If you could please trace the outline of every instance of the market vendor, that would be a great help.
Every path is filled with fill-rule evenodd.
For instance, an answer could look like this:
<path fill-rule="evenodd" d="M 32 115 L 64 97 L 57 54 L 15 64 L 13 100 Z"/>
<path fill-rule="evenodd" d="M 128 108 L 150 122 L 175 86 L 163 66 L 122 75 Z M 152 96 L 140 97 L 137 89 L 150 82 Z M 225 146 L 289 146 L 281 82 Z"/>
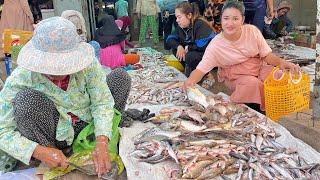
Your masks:
<path fill-rule="evenodd" d="M 187 2 L 183 2 L 178 4 L 176 8 L 175 13 L 177 20 L 178 26 L 175 34 L 169 35 L 167 39 L 166 38 L 167 47 L 169 47 L 180 61 L 185 65 L 185 75 L 188 77 L 192 71 L 196 68 L 198 64 L 201 60 L 205 50 L 211 39 L 215 37 L 216 34 L 214 33 L 209 24 L 204 18 L 200 17 L 199 11 L 197 6 L 195 3 L 191 4 Z"/>
<path fill-rule="evenodd" d="M 292 22 L 287 15 L 290 11 L 292 7 L 289 1 L 284 0 L 279 3 L 279 4 L 274 18 L 269 18 L 265 17 L 265 23 L 264 32 L 263 32 L 265 37 L 267 38 L 274 39 L 282 36 L 286 36 L 291 32 L 293 28 L 293 24 Z"/>
<path fill-rule="evenodd" d="M 26 164 L 33 158 L 41 161 L 51 167 L 67 167 L 68 165 L 64 150 L 68 149 L 82 129 L 87 126 L 89 122 L 94 122 L 96 142 L 93 158 L 97 172 L 101 175 L 111 169 L 108 151 L 108 145 L 112 132 L 113 108 L 122 109 L 125 105 L 127 92 L 125 86 L 128 82 L 118 82 L 119 75 L 109 76 L 106 84 L 106 76 L 101 66 L 95 57 L 93 48 L 88 44 L 81 41 L 75 26 L 69 21 L 60 17 L 53 17 L 42 21 L 36 27 L 33 38 L 21 49 L 17 60 L 18 66 L 8 78 L 4 87 L 0 93 L 0 173 L 11 171 L 18 160 Z"/>
<path fill-rule="evenodd" d="M 244 25 L 244 7 L 242 3 L 235 1 L 228 1 L 223 5 L 221 21 L 223 31 L 210 42 L 201 61 L 197 67 L 191 74 L 184 84 L 184 89 L 191 87 L 201 80 L 203 76 L 213 68 L 218 66 L 218 78 L 220 82 L 224 82 L 225 84 L 232 92 L 230 99 L 234 102 L 239 103 L 249 103 L 253 106 L 264 109 L 264 99 L 263 82 L 274 66 L 278 66 L 282 69 L 289 69 L 293 72 L 298 73 L 300 69 L 298 65 L 288 62 L 280 58 L 273 54 L 271 49 L 266 42 L 258 28 L 252 25 Z"/>

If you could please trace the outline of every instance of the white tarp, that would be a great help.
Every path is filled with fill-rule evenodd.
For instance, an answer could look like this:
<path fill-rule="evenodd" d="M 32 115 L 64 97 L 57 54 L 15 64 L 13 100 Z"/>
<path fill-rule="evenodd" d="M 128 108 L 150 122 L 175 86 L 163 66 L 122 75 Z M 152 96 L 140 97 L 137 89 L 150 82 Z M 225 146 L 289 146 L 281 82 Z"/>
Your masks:
<path fill-rule="evenodd" d="M 132 138 L 136 135 L 146 129 L 155 126 L 155 125 L 149 122 L 149 123 L 134 122 L 132 126 L 128 128 L 120 128 L 121 139 L 119 145 L 119 154 L 121 157 L 126 168 L 128 180 L 151 180 L 161 180 L 170 179 L 169 174 L 170 171 L 178 168 L 178 165 L 172 160 L 167 160 L 163 162 L 156 164 L 151 164 L 138 161 L 128 155 L 134 150 L 134 146 Z M 276 141 L 286 147 L 296 149 L 300 155 L 304 158 L 310 163 L 320 163 L 320 154 L 309 145 L 294 137 L 293 137 L 289 131 L 280 125 L 272 122 L 272 124 L 276 132 L 281 135 Z M 163 107 L 167 107 L 174 106 L 173 104 L 159 105 L 133 104 L 126 107 L 129 108 L 134 108 L 142 110 L 144 108 L 148 108 L 152 112 L 157 114 Z M 176 79 L 182 81 L 187 78 L 181 73 Z M 207 95 L 212 93 L 198 86 L 199 89 Z M 222 93 L 218 93 L 228 100 L 229 97 Z"/>
<path fill-rule="evenodd" d="M 169 173 L 170 171 L 178 168 L 178 166 L 174 161 L 170 159 L 160 163 L 156 164 L 151 164 L 143 162 L 140 162 L 133 158 L 129 154 L 134 150 L 134 146 L 132 138 L 136 135 L 146 129 L 155 126 L 155 125 L 151 123 L 147 123 L 135 122 L 131 127 L 127 128 L 120 128 L 121 139 L 119 145 L 119 153 L 126 168 L 127 176 L 129 180 L 163 180 L 170 179 Z M 292 136 L 290 132 L 279 124 L 272 122 L 272 125 L 276 132 L 281 135 L 276 141 L 285 146 L 285 147 L 295 149 L 299 154 L 302 157 L 309 163 L 320 163 L 320 153 L 315 150 L 310 146 L 299 139 Z M 164 107 L 168 107 L 173 106 L 172 104 L 164 105 L 155 105 L 151 106 L 140 104 L 132 104 L 127 108 L 134 108 L 142 110 L 144 108 L 148 108 L 152 112 L 157 113 Z M 209 92 L 202 89 L 206 95 Z M 228 95 L 221 93 L 219 93 L 225 97 Z"/>

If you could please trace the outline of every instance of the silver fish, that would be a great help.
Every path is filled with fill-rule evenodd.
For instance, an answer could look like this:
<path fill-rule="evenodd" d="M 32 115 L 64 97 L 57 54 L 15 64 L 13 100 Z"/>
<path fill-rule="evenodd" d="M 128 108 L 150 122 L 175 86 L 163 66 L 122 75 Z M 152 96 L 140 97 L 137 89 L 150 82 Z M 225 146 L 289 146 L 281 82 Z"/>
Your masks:
<path fill-rule="evenodd" d="M 208 104 L 206 97 L 199 89 L 195 88 L 189 88 L 187 91 L 187 95 L 189 100 L 191 100 L 200 104 L 204 107 L 207 108 L 209 106 L 209 102 Z"/>
<path fill-rule="evenodd" d="M 198 132 L 203 130 L 207 128 L 205 125 L 200 126 L 196 125 L 189 121 L 181 120 L 180 123 L 180 127 L 185 130 L 192 132 Z"/>
<path fill-rule="evenodd" d="M 162 137 L 167 137 L 168 139 L 172 139 L 181 135 L 181 132 L 177 131 L 176 132 L 168 131 L 164 131 L 157 127 L 154 127 L 143 131 L 134 137 L 134 139 L 133 139 L 135 144 L 138 144 L 144 141 L 144 139 L 147 139 L 151 137 L 161 136 Z"/>
<path fill-rule="evenodd" d="M 165 146 L 166 144 L 166 149 L 168 152 L 169 156 L 173 158 L 178 165 L 179 163 L 179 162 L 175 152 L 173 150 L 171 146 L 168 142 L 164 142 Z"/>
<path fill-rule="evenodd" d="M 248 178 L 249 180 L 253 180 L 253 169 L 251 167 L 248 173 Z"/>
<path fill-rule="evenodd" d="M 244 164 L 240 164 L 240 165 L 236 178 L 236 180 L 240 180 L 243 174 L 243 169 L 242 171 L 243 165 Z"/>
<path fill-rule="evenodd" d="M 258 150 L 260 151 L 261 150 L 261 146 L 264 140 L 262 136 L 260 135 L 262 134 L 258 134 L 256 137 L 256 141 L 255 144 Z"/>
<path fill-rule="evenodd" d="M 292 179 L 294 178 L 288 173 L 290 172 L 288 172 L 283 168 L 277 165 L 276 163 L 272 162 L 269 164 L 283 176 L 287 179 L 293 180 Z"/>

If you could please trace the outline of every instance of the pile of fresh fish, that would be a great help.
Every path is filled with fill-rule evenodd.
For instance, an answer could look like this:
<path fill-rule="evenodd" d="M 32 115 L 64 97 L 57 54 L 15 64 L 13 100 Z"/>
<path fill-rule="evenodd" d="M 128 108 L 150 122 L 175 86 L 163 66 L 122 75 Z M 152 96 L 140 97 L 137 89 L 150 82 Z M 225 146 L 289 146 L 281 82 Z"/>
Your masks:
<path fill-rule="evenodd" d="M 292 149 L 287 149 L 275 141 L 278 136 L 266 118 L 260 117 L 253 111 L 242 105 L 231 103 L 218 96 L 206 96 L 196 89 L 192 89 L 187 92 L 191 107 L 182 109 L 183 108 L 175 107 L 162 109 L 156 117 L 150 119 L 150 121 L 158 125 L 158 127 L 145 130 L 139 134 L 134 138 L 135 148 L 131 155 L 140 161 L 151 163 L 157 163 L 167 159 L 170 157 L 180 166 L 180 170 L 173 170 L 168 174 L 175 179 L 213 179 L 219 176 L 227 179 L 233 177 L 232 179 L 320 179 L 320 164 L 309 164 Z"/>
<path fill-rule="evenodd" d="M 182 90 L 180 87 L 176 86 L 167 86 L 167 88 L 163 88 L 154 84 L 153 85 L 153 86 L 147 83 L 133 83 L 128 100 L 127 101 L 128 104 L 134 104 L 138 103 L 149 104 L 157 105 L 158 104 L 167 104 L 172 103 L 178 105 L 184 105 L 186 104 L 187 96 Z"/>
<path fill-rule="evenodd" d="M 176 81 L 176 79 L 179 74 L 179 72 L 169 67 L 149 67 L 151 68 L 144 69 L 144 68 L 130 72 L 130 74 L 132 78 L 133 83 L 142 84 L 147 83 L 145 82 L 155 83 L 159 83 Z"/>
<path fill-rule="evenodd" d="M 157 163 L 167 159 L 171 157 L 178 163 L 177 157 L 176 157 L 175 153 L 168 142 L 168 140 L 172 139 L 179 136 L 182 133 L 178 132 L 167 132 L 155 127 L 155 128 L 148 129 L 137 135 L 135 139 L 134 138 L 135 150 L 130 155 L 139 160 L 139 161 L 151 163 Z"/>
<path fill-rule="evenodd" d="M 161 66 L 165 66 L 165 63 L 162 61 L 164 54 L 151 48 L 134 48 L 133 50 L 132 48 L 130 53 L 135 53 L 139 55 L 140 57 L 140 63 L 144 65 L 145 66 L 149 67 L 153 67 L 154 65 Z"/>
<path fill-rule="evenodd" d="M 267 40 L 267 44 L 269 45 L 271 49 L 276 49 L 281 51 L 288 50 L 295 50 L 295 46 L 296 48 L 295 44 L 290 43 L 286 43 L 284 39 L 282 38 L 277 39 L 279 40 Z"/>

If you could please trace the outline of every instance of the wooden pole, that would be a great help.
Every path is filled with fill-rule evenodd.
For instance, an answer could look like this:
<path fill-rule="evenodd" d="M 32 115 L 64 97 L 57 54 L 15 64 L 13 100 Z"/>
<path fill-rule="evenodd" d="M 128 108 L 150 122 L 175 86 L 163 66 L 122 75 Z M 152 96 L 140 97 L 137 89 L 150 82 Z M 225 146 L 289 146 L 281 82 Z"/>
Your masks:
<path fill-rule="evenodd" d="M 316 58 L 315 77 L 315 81 L 312 106 L 313 106 L 313 119 L 316 120 L 316 119 L 319 120 L 320 118 L 320 0 L 317 0 L 317 20 L 316 29 L 317 37 L 316 56 L 317 56 Z"/>

